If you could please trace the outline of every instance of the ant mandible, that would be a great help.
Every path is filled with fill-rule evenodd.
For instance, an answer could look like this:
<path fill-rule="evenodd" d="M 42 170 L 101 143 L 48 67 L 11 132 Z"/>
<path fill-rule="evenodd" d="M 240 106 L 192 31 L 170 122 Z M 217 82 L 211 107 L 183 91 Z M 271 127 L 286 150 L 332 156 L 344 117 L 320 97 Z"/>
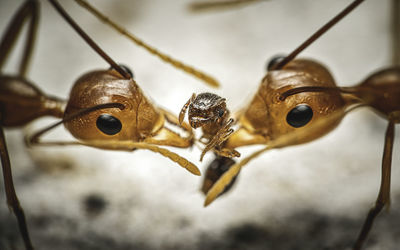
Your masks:
<path fill-rule="evenodd" d="M 166 123 L 179 128 L 178 118 L 168 111 L 154 105 L 148 100 L 134 80 L 132 74 L 128 68 L 119 65 L 112 59 L 89 37 L 67 13 L 56 0 L 48 0 L 57 11 L 87 43 L 90 47 L 110 65 L 110 69 L 92 71 L 82 75 L 75 83 L 71 91 L 68 102 L 59 98 L 46 95 L 29 80 L 26 75 L 35 41 L 39 12 L 39 0 L 27 0 L 19 9 L 12 19 L 2 38 L 0 45 L 0 68 L 3 72 L 4 65 L 25 23 L 29 19 L 26 39 L 17 75 L 8 75 L 1 71 L 0 80 L 0 152 L 7 203 L 16 216 L 26 249 L 33 249 L 23 210 L 19 202 L 15 191 L 12 177 L 10 160 L 6 144 L 3 128 L 22 126 L 40 117 L 49 116 L 60 118 L 60 121 L 41 130 L 26 138 L 27 145 L 84 145 L 103 149 L 131 151 L 138 149 L 146 149 L 160 154 L 179 164 L 193 174 L 200 175 L 198 168 L 192 163 L 179 155 L 159 146 L 171 146 L 181 148 L 191 147 L 193 143 L 193 135 L 191 127 L 185 123 L 181 124 L 185 137 L 165 126 Z M 160 52 L 135 37 L 135 42 L 163 60 L 203 80 L 213 86 L 219 85 L 213 78 Z M 78 140 L 69 142 L 55 141 L 40 141 L 41 136 L 61 124 Z M 83 0 L 77 1 L 101 19 L 100 13 Z M 113 25 L 120 33 L 122 29 L 132 40 L 133 35 L 129 33 L 107 19 L 107 23 Z"/>
<path fill-rule="evenodd" d="M 376 202 L 367 215 L 363 226 L 353 247 L 356 250 L 360 249 L 365 241 L 375 218 L 384 207 L 389 205 L 390 199 L 390 186 L 391 164 L 395 124 L 400 123 L 400 49 L 395 50 L 394 66 L 380 70 L 370 75 L 358 85 L 351 87 L 338 87 L 330 73 L 322 64 L 313 60 L 305 59 L 295 59 L 296 56 L 360 4 L 364 0 L 355 0 L 347 7 L 330 21 L 322 27 L 288 56 L 272 60 L 268 67 L 268 73 L 263 79 L 257 93 L 248 106 L 240 114 L 238 118 L 239 129 L 232 133 L 223 144 L 222 148 L 233 149 L 246 145 L 263 144 L 267 146 L 242 159 L 238 164 L 226 163 L 217 158 L 212 164 L 218 163 L 226 169 L 227 164 L 229 169 L 219 176 L 218 181 L 210 180 L 204 180 L 210 182 L 215 182 L 208 191 L 204 205 L 208 205 L 218 197 L 232 182 L 244 165 L 264 152 L 273 149 L 296 145 L 312 141 L 332 131 L 340 122 L 345 115 L 355 109 L 366 106 L 371 108 L 388 121 L 385 137 L 384 150 L 382 162 L 382 173 L 380 190 Z"/>

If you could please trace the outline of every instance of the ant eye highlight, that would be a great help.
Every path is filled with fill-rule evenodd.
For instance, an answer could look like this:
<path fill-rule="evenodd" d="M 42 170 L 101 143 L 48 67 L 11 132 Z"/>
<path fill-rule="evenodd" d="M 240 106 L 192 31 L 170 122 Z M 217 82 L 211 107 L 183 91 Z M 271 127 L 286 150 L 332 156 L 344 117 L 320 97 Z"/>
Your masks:
<path fill-rule="evenodd" d="M 121 123 L 118 119 L 111 115 L 107 114 L 103 114 L 99 116 L 96 122 L 96 125 L 99 130 L 108 135 L 114 135 L 120 132 L 122 128 L 122 124 Z"/>
<path fill-rule="evenodd" d="M 267 65 L 267 71 L 269 71 L 276 65 L 282 61 L 285 57 L 284 55 L 277 55 L 270 59 Z"/>
<path fill-rule="evenodd" d="M 305 104 L 301 104 L 292 109 L 287 115 L 286 119 L 287 123 L 293 127 L 297 128 L 301 127 L 305 125 L 312 119 L 313 115 L 313 111 L 312 111 L 311 107 Z"/>

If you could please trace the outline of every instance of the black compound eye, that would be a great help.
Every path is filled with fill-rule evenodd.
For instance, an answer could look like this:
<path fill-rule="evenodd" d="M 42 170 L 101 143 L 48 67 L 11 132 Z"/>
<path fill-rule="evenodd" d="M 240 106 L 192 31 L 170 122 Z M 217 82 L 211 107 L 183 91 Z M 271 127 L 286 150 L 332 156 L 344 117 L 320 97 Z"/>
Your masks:
<path fill-rule="evenodd" d="M 127 66 L 123 64 L 118 64 L 119 67 L 122 68 L 125 72 L 129 74 L 132 79 L 134 79 L 134 75 L 132 70 Z M 112 68 L 113 67 L 109 68 L 112 69 Z"/>
<path fill-rule="evenodd" d="M 122 125 L 120 121 L 116 118 L 111 115 L 107 114 L 102 114 L 97 118 L 96 125 L 99 130 L 108 135 L 114 135 L 120 132 L 122 128 Z"/>
<path fill-rule="evenodd" d="M 119 64 L 120 67 L 131 76 L 132 80 L 134 77 L 133 71 L 127 66 L 122 64 L 121 64 Z"/>
<path fill-rule="evenodd" d="M 311 107 L 305 104 L 301 104 L 293 108 L 287 115 L 286 120 L 288 124 L 296 128 L 297 128 L 301 127 L 305 125 L 312 119 L 313 115 L 313 111 L 312 111 Z"/>
<path fill-rule="evenodd" d="M 272 68 L 273 67 L 282 61 L 285 57 L 284 55 L 277 55 L 270 59 L 267 65 L 267 71 L 270 71 Z"/>

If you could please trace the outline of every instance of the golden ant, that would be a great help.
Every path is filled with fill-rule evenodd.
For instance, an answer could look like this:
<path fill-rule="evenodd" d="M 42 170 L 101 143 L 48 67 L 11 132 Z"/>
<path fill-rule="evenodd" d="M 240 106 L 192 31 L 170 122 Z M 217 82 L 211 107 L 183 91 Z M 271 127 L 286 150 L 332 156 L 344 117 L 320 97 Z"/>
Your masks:
<path fill-rule="evenodd" d="M 92 71 L 84 74 L 75 82 L 67 101 L 55 97 L 47 96 L 28 79 L 27 72 L 34 46 L 39 14 L 39 0 L 27 0 L 22 5 L 12 19 L 2 38 L 0 45 L 0 68 L 2 69 L 26 22 L 28 22 L 27 34 L 17 75 L 9 75 L 2 71 L 0 77 L 0 150 L 7 204 L 16 216 L 20 230 L 26 249 L 33 249 L 23 210 L 19 203 L 14 187 L 11 171 L 11 166 L 6 144 L 3 128 L 23 126 L 32 121 L 44 116 L 52 116 L 62 120 L 41 130 L 26 138 L 27 144 L 48 146 L 59 145 L 83 145 L 102 149 L 130 151 L 138 149 L 146 149 L 163 155 L 195 175 L 200 175 L 198 168 L 192 163 L 179 155 L 159 146 L 169 146 L 181 148 L 190 148 L 193 143 L 193 136 L 191 127 L 185 123 L 181 124 L 185 135 L 183 136 L 165 126 L 166 123 L 179 128 L 178 118 L 171 113 L 152 104 L 137 85 L 130 70 L 118 64 L 101 49 L 80 27 L 68 14 L 56 0 L 49 0 L 52 6 L 92 49 L 110 65 L 109 69 Z M 176 67 L 185 71 L 213 86 L 219 85 L 214 79 L 197 70 L 163 54 L 127 32 L 105 17 L 86 2 L 82 0 L 76 1 L 95 15 L 153 54 Z M 41 141 L 41 136 L 62 124 L 78 141 Z"/>
<path fill-rule="evenodd" d="M 319 138 L 333 130 L 347 113 L 360 107 L 368 106 L 388 121 L 385 138 L 382 171 L 381 185 L 377 200 L 369 212 L 359 235 L 353 247 L 357 250 L 361 248 L 367 237 L 374 220 L 381 210 L 390 203 L 390 186 L 391 166 L 395 124 L 400 123 L 400 59 L 399 38 L 400 28 L 398 1 L 393 1 L 396 5 L 394 15 L 397 26 L 394 55 L 393 66 L 372 73 L 357 85 L 350 87 L 337 87 L 333 78 L 327 69 L 317 61 L 306 59 L 294 59 L 297 55 L 316 40 L 360 4 L 364 0 L 355 0 L 347 7 L 330 21 L 322 27 L 288 56 L 274 59 L 269 63 L 267 75 L 263 79 L 257 93 L 247 107 L 243 109 L 237 117 L 238 123 L 238 129 L 225 139 L 216 151 L 217 155 L 221 149 L 232 150 L 242 146 L 261 144 L 267 146 L 242 159 L 236 165 L 231 161 L 222 161 L 219 157 L 211 163 L 213 169 L 218 169 L 215 164 L 226 169 L 206 178 L 203 187 L 203 191 L 208 191 L 204 205 L 208 205 L 216 199 L 232 182 L 244 165 L 264 152 L 270 150 L 309 142 Z M 214 177 L 219 174 L 219 178 Z"/>

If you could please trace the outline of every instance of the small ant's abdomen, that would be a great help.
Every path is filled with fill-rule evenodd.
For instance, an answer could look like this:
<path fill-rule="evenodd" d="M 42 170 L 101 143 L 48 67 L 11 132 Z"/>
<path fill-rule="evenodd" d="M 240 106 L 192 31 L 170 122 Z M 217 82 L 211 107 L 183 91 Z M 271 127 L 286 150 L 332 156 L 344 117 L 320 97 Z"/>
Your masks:
<path fill-rule="evenodd" d="M 118 103 L 123 105 L 124 109 L 114 108 L 107 108 L 94 111 L 71 120 L 64 123 L 65 126 L 75 138 L 83 140 L 129 140 L 138 141 L 152 132 L 160 119 L 160 115 L 155 107 L 146 99 L 137 85 L 132 79 L 124 79 L 115 70 L 92 71 L 79 78 L 72 89 L 65 113 L 65 118 L 84 109 L 94 107 L 101 104 L 114 103 Z M 146 119 L 140 117 L 146 114 Z"/>
<path fill-rule="evenodd" d="M 5 126 L 11 127 L 24 125 L 33 120 L 43 116 L 53 116 L 61 118 L 63 115 L 63 111 L 64 101 L 56 98 L 47 96 L 39 89 L 27 80 L 20 77 L 2 75 L 4 76 L 0 76 L 0 123 Z"/>
<path fill-rule="evenodd" d="M 208 165 L 203 182 L 203 184 L 201 188 L 201 191 L 206 195 L 207 193 L 216 182 L 220 179 L 222 175 L 232 167 L 235 163 L 233 159 L 221 156 L 216 156 L 214 160 Z M 236 180 L 237 175 L 225 188 L 223 192 L 219 195 L 221 195 L 229 191 L 234 184 Z"/>
<path fill-rule="evenodd" d="M 400 111 L 400 67 L 392 67 L 394 68 L 385 69 L 377 72 L 371 75 L 358 86 L 356 95 L 360 98 L 367 104 L 386 116 L 395 111 Z"/>

